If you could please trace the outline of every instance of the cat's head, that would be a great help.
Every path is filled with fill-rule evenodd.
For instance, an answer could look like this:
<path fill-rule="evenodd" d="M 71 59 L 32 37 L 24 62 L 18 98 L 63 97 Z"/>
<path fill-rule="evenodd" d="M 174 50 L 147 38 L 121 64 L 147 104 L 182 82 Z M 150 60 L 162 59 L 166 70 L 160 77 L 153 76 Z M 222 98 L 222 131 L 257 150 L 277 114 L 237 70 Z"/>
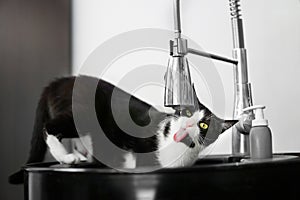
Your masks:
<path fill-rule="evenodd" d="M 197 106 L 193 108 L 186 108 L 182 110 L 179 114 L 179 118 L 181 126 L 178 131 L 174 135 L 174 142 L 182 142 L 191 147 L 197 142 L 202 145 L 206 146 L 212 143 L 217 139 L 219 135 L 234 125 L 238 120 L 225 120 L 218 117 L 214 114 L 205 106 L 199 102 L 198 102 Z"/>

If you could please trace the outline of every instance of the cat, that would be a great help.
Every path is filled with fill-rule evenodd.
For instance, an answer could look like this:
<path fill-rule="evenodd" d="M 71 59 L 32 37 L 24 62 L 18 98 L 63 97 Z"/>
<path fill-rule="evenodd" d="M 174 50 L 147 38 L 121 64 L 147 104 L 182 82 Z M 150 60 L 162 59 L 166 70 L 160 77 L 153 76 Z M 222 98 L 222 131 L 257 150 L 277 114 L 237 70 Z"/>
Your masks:
<path fill-rule="evenodd" d="M 89 123 L 90 112 L 96 112 L 97 120 L 106 136 L 113 144 L 122 149 L 134 153 L 144 153 L 155 152 L 152 160 L 142 161 L 137 165 L 142 166 L 152 165 L 155 162 L 164 167 L 182 167 L 192 165 L 197 159 L 200 152 L 207 146 L 216 140 L 218 136 L 237 122 L 236 120 L 224 120 L 218 117 L 214 114 L 197 99 L 194 107 L 185 108 L 174 113 L 166 113 L 158 110 L 152 106 L 106 81 L 92 77 L 91 76 L 73 76 L 60 78 L 53 81 L 45 88 L 41 96 L 37 107 L 29 157 L 26 163 L 35 163 L 43 161 L 48 147 L 51 154 L 58 162 L 68 164 L 75 164 L 82 161 L 95 162 L 99 162 L 93 156 L 93 140 L 90 136 L 90 130 L 80 129 L 80 135 L 85 145 L 82 145 L 77 139 L 74 151 L 69 154 L 60 141 L 65 138 L 78 138 L 79 136 L 75 124 L 72 109 L 76 103 L 80 115 L 87 121 L 82 124 Z M 117 121 L 121 119 L 121 124 L 128 124 L 133 121 L 135 125 L 130 131 L 139 133 L 136 138 L 118 126 Z M 9 182 L 14 184 L 23 183 L 23 171 L 21 170 L 9 177 Z M 96 90 L 94 94 L 94 104 L 89 105 L 85 98 L 88 94 L 89 88 L 93 88 L 96 84 Z M 116 162 L 118 162 L 125 167 L 136 167 L 137 164 L 130 166 L 127 161 L 117 156 L 109 155 Z M 76 95 L 73 90 L 75 81 L 80 83 L 76 90 Z M 72 96 L 80 100 L 76 102 L 72 101 Z M 135 131 L 134 127 L 143 127 Z M 127 157 L 135 158 L 129 153 Z M 113 116 L 118 116 L 117 119 Z"/>

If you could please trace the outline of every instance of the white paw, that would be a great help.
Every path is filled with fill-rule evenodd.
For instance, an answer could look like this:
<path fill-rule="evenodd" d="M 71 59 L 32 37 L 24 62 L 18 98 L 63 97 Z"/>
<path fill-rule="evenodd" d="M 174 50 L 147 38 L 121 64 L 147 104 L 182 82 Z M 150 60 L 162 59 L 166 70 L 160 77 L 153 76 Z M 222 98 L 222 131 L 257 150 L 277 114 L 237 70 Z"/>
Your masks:
<path fill-rule="evenodd" d="M 74 149 L 74 153 L 78 158 L 79 156 L 80 161 L 87 161 L 88 159 L 88 158 L 81 154 L 79 151 L 75 150 Z"/>
<path fill-rule="evenodd" d="M 123 167 L 125 168 L 132 169 L 136 168 L 136 158 L 133 153 L 129 152 L 126 154 L 125 153 L 124 160 L 125 160 L 124 165 Z"/>
<path fill-rule="evenodd" d="M 68 154 L 61 157 L 59 161 L 64 164 L 76 164 L 80 162 L 80 157 L 78 155 L 71 153 L 73 154 Z"/>

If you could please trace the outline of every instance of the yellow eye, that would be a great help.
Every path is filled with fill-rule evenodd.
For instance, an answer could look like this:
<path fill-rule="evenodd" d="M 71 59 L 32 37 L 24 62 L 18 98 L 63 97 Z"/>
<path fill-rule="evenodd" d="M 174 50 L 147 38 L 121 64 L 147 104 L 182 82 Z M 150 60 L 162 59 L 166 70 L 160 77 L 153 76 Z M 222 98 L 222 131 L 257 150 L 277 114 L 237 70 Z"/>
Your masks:
<path fill-rule="evenodd" d="M 208 124 L 201 122 L 199 124 L 200 128 L 204 129 L 208 129 Z"/>
<path fill-rule="evenodd" d="M 191 117 L 192 115 L 192 113 L 188 110 L 185 111 L 186 115 L 186 116 Z"/>

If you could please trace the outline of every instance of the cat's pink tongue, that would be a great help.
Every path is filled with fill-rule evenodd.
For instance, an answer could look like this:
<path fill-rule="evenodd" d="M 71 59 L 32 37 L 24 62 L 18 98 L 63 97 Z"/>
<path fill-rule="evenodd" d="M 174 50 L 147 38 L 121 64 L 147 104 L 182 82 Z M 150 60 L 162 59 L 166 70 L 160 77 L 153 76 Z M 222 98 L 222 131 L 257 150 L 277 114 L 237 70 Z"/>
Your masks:
<path fill-rule="evenodd" d="M 175 142 L 179 142 L 183 140 L 188 134 L 185 129 L 180 129 L 179 131 L 175 133 L 173 138 Z"/>

